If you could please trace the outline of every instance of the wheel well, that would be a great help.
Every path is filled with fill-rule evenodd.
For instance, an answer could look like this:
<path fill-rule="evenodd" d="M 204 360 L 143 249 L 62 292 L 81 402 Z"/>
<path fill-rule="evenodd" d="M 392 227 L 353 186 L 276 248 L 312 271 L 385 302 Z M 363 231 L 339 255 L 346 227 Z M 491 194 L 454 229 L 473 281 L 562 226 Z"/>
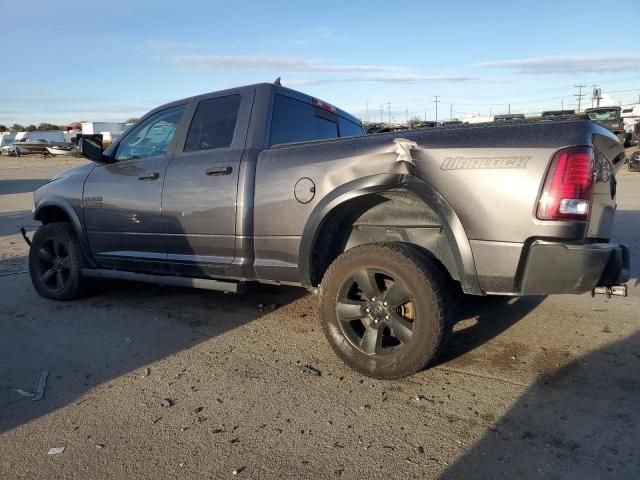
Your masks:
<path fill-rule="evenodd" d="M 387 192 L 363 195 L 345 202 L 334 208 L 323 221 L 315 237 L 310 260 L 310 278 L 313 286 L 319 285 L 328 267 L 338 255 L 352 247 L 365 243 L 384 242 L 400 242 L 414 245 L 439 266 L 446 275 L 455 280 L 460 280 L 453 251 L 437 213 L 412 193 L 402 190 L 392 190 Z"/>
<path fill-rule="evenodd" d="M 47 224 L 55 222 L 70 222 L 71 220 L 67 213 L 61 207 L 54 205 L 46 206 L 39 210 L 35 216 L 35 220 L 37 220 L 44 224 Z"/>

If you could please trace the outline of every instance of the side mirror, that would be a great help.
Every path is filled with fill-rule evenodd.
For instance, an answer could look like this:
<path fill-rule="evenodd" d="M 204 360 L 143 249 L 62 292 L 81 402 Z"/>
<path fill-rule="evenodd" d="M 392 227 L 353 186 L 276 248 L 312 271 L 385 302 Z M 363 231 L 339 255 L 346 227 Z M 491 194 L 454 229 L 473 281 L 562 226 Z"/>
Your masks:
<path fill-rule="evenodd" d="M 102 140 L 103 138 L 102 134 L 96 134 L 88 135 L 80 134 L 77 136 L 78 150 L 85 158 L 98 163 L 111 163 L 110 157 L 104 155 Z"/>

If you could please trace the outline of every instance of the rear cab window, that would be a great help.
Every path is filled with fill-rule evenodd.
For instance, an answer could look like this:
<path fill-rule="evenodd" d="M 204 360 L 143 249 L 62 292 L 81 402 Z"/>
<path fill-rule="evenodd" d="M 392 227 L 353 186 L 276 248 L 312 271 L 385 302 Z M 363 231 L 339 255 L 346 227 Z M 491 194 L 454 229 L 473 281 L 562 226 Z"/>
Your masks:
<path fill-rule="evenodd" d="M 365 134 L 362 126 L 336 113 L 317 107 L 310 103 L 281 94 L 276 94 L 274 100 L 269 144 L 273 145 L 318 140 L 333 139 L 348 136 L 357 136 Z"/>

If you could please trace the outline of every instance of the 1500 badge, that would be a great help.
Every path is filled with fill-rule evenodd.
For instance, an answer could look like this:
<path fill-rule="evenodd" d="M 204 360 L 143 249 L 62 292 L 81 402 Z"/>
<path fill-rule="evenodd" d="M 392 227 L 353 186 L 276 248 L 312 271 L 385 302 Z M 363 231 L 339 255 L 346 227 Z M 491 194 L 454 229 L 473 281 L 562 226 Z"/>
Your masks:
<path fill-rule="evenodd" d="M 459 156 L 455 157 L 446 157 L 442 163 L 441 170 L 476 169 L 523 169 L 527 167 L 527 163 L 532 158 L 529 156 L 500 157 L 466 157 Z"/>
<path fill-rule="evenodd" d="M 103 197 L 101 196 L 87 196 L 89 197 L 84 197 L 83 202 L 83 207 L 86 208 L 102 208 L 103 206 Z"/>

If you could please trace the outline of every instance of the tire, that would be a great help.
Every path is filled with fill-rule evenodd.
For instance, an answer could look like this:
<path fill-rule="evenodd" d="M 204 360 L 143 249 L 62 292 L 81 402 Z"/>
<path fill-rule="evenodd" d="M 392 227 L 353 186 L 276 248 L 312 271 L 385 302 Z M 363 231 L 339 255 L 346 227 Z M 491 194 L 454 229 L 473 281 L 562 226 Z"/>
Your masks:
<path fill-rule="evenodd" d="M 322 281 L 320 313 L 324 333 L 336 354 L 351 368 L 365 375 L 380 379 L 395 379 L 405 377 L 422 370 L 437 357 L 450 337 L 453 323 L 451 304 L 443 276 L 432 262 L 411 247 L 401 243 L 375 243 L 354 247 L 341 254 L 329 267 Z"/>
<path fill-rule="evenodd" d="M 29 266 L 30 276 L 35 289 L 43 297 L 56 300 L 72 300 L 82 296 L 81 273 L 83 258 L 81 248 L 72 226 L 68 223 L 51 223 L 39 227 L 35 234 L 31 244 L 29 255 Z"/>

